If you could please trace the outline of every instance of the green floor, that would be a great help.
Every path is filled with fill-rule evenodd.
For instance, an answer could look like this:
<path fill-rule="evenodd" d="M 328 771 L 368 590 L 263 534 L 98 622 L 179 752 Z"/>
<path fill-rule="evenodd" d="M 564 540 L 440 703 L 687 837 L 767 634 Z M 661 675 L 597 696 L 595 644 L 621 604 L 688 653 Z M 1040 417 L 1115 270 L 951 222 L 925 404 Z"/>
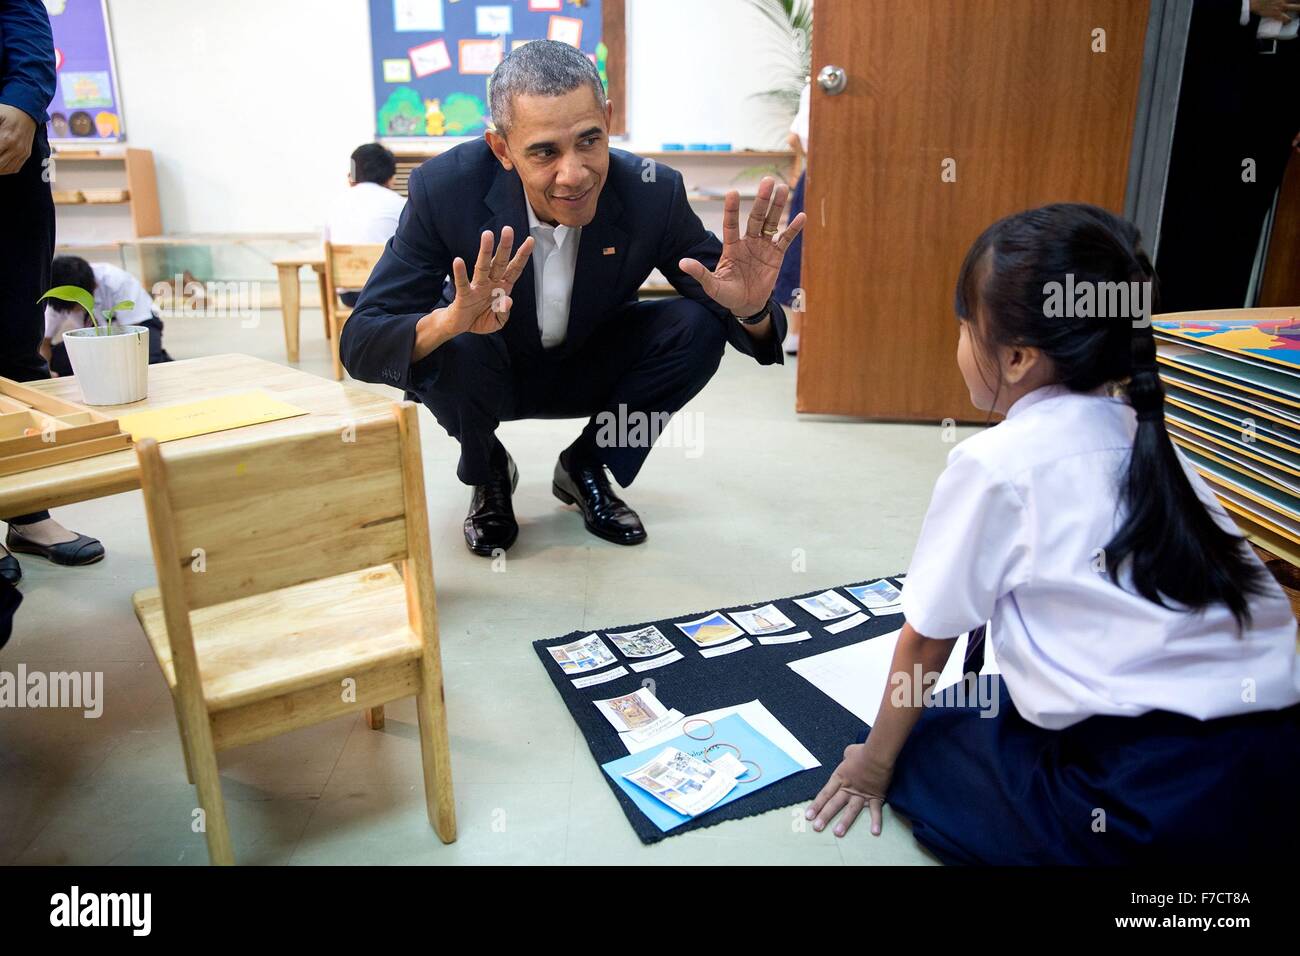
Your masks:
<path fill-rule="evenodd" d="M 550 477 L 556 455 L 578 430 L 577 422 L 507 423 L 500 433 L 522 470 L 515 505 L 522 532 L 502 571 L 465 551 L 460 529 L 469 493 L 454 477 L 456 446 L 422 409 L 421 423 L 449 712 L 460 839 L 444 847 L 426 821 L 413 704 L 392 704 L 385 730 L 372 733 L 354 716 L 221 754 L 222 780 L 238 861 L 249 864 L 332 863 L 933 863 L 887 806 L 884 835 L 873 839 L 863 826 L 841 839 L 803 827 L 801 808 L 789 808 L 675 837 L 647 849 L 638 842 L 529 644 L 535 639 L 812 590 L 905 569 L 932 486 L 950 448 L 937 426 L 875 425 L 794 415 L 795 366 L 763 368 L 730 351 L 715 379 L 688 408 L 695 447 L 657 447 L 627 498 L 646 522 L 649 541 L 627 549 L 588 536 L 576 514 L 550 497 Z M 109 556 L 90 568 L 64 569 L 24 556 L 23 604 L 0 670 L 103 671 L 105 706 L 98 720 L 65 710 L 8 710 L 0 719 L 0 863 L 206 864 L 204 838 L 190 830 L 195 791 L 186 783 L 173 712 L 165 684 L 131 610 L 130 593 L 155 582 L 141 496 L 136 492 L 55 510 L 68 527 L 102 538 Z M 284 362 L 279 312 L 268 312 L 256 328 L 242 329 L 239 320 L 177 319 L 167 325 L 166 346 L 177 359 L 234 350 Z M 329 361 L 318 312 L 303 311 L 302 369 L 326 375 Z"/>

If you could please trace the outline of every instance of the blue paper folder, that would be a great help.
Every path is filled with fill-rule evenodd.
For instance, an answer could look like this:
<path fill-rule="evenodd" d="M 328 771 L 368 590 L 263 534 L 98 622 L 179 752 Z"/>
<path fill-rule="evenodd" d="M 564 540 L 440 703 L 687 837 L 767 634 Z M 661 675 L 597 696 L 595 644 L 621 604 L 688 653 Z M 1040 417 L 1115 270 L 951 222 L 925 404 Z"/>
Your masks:
<path fill-rule="evenodd" d="M 660 830 L 665 832 L 690 821 L 692 817 L 679 813 L 622 776 L 641 766 L 667 747 L 674 747 L 700 759 L 711 745 L 725 743 L 733 746 L 714 749 L 709 755 L 715 759 L 726 753 L 736 754 L 732 747 L 740 749 L 740 759 L 759 764 L 761 775 L 750 783 L 743 782 L 754 775 L 753 766 L 747 765 L 748 772 L 726 796 L 701 816 L 802 770 L 801 766 L 782 750 L 756 731 L 740 715 L 734 714 L 714 723 L 714 736 L 702 741 L 683 735 L 650 748 L 604 764 L 602 768 Z M 698 735 L 704 728 L 692 724 L 692 732 Z"/>

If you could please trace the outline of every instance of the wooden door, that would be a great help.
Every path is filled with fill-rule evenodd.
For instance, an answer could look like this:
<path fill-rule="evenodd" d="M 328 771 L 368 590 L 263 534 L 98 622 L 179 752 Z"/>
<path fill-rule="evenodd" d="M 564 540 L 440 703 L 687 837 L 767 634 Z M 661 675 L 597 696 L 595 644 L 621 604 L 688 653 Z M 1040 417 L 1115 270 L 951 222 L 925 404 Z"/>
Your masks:
<path fill-rule="evenodd" d="M 797 397 L 798 411 L 905 420 L 984 420 L 970 402 L 954 361 L 958 332 L 953 309 L 954 282 L 964 254 L 975 237 L 997 217 L 1052 201 L 1087 201 L 1122 212 L 1148 11 L 1144 0 L 918 0 L 905 4 L 868 0 L 818 3 L 813 38 L 813 84 L 802 281 L 807 309 L 800 344 Z M 832 96 L 817 86 L 816 75 L 828 63 L 845 68 L 849 80 L 842 93 Z M 1105 52 L 1094 52 L 1098 30 L 1104 30 Z"/>

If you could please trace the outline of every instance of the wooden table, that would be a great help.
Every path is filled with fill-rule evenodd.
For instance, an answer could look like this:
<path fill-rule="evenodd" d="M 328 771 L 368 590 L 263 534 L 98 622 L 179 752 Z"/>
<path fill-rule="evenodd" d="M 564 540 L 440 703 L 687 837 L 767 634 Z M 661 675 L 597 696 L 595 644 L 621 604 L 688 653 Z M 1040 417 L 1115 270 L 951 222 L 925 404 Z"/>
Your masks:
<path fill-rule="evenodd" d="M 204 445 L 217 446 L 244 440 L 253 433 L 259 436 L 289 435 L 319 428 L 323 422 L 341 428 L 351 422 L 385 413 L 392 405 L 393 399 L 251 356 L 231 353 L 148 366 L 149 395 L 138 403 L 94 408 L 114 416 L 258 388 L 279 399 L 309 411 L 306 415 L 167 442 L 167 447 Z M 138 489 L 140 485 L 134 448 L 0 477 L 0 515 L 16 515 Z M 64 377 L 27 383 L 30 387 L 71 401 L 83 402 L 75 377 Z"/>
<path fill-rule="evenodd" d="M 318 257 L 277 258 L 273 262 L 277 269 L 287 356 L 290 363 L 299 362 L 299 331 L 300 297 L 299 274 L 301 267 L 310 266 L 315 273 L 318 286 L 326 337 L 330 335 L 327 313 L 326 286 L 323 276 L 324 270 L 324 260 Z"/>

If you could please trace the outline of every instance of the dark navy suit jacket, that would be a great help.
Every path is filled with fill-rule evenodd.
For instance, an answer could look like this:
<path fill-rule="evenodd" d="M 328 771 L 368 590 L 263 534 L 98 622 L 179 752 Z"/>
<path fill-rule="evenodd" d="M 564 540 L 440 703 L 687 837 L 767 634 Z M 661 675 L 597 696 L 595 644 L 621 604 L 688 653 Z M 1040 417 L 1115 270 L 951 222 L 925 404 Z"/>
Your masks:
<path fill-rule="evenodd" d="M 0 0 L 0 103 L 23 109 L 40 127 L 49 120 L 46 111 L 56 91 L 56 78 L 52 32 L 47 12 L 41 0 Z"/>
<path fill-rule="evenodd" d="M 444 284 L 454 258 L 460 255 L 472 272 L 483 229 L 499 237 L 503 226 L 513 226 L 516 247 L 530 235 L 525 196 L 518 174 L 503 168 L 483 138 L 457 146 L 420 166 L 409 176 L 408 201 L 397 228 L 343 328 L 339 342 L 341 361 L 354 378 L 416 391 L 413 386 L 436 379 L 442 349 L 411 365 L 417 320 L 455 296 L 451 283 Z M 621 150 L 611 149 L 609 171 L 593 220 L 581 230 L 566 340 L 555 348 L 543 349 L 536 312 L 534 265 L 531 259 L 512 289 L 510 318 L 502 331 L 490 335 L 515 368 L 560 360 L 576 351 L 603 322 L 616 321 L 624 305 L 636 301 L 639 287 L 656 267 L 681 295 L 697 301 L 724 327 L 730 344 L 764 364 L 783 363 L 784 314 L 775 301 L 769 301 L 775 336 L 759 345 L 676 264 L 688 256 L 713 269 L 721 253 L 721 241 L 704 227 L 688 203 L 679 172 Z M 643 179 L 643 169 L 654 171 L 651 181 Z"/>

